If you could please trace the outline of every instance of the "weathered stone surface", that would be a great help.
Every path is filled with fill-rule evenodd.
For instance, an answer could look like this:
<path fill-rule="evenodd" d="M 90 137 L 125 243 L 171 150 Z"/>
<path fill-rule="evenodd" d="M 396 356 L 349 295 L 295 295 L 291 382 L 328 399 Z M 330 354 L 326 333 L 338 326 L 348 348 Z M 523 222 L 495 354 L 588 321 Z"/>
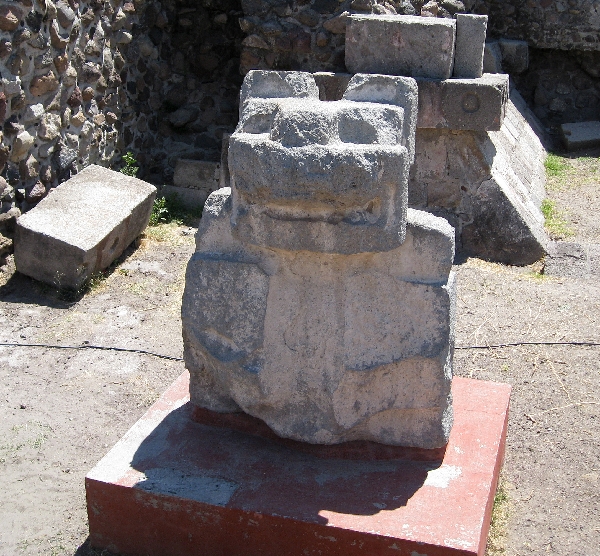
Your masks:
<path fill-rule="evenodd" d="M 319 89 L 319 98 L 323 101 L 332 101 L 341 100 L 350 80 L 353 75 L 346 73 L 320 72 L 316 72 L 312 74 Z"/>
<path fill-rule="evenodd" d="M 600 121 L 590 121 L 588 122 L 569 123 L 561 125 L 561 132 L 565 146 L 569 151 L 573 151 L 585 148 L 595 147 L 600 145 Z"/>
<path fill-rule="evenodd" d="M 485 43 L 484 52 L 483 73 L 498 74 L 503 72 L 502 63 L 502 53 L 498 41 L 490 41 Z"/>
<path fill-rule="evenodd" d="M 256 98 L 288 98 L 290 97 L 319 99 L 319 90 L 312 75 L 303 72 L 283 71 L 274 72 L 270 71 L 254 70 L 249 72 L 244 80 L 240 94 L 240 116 L 246 100 L 250 97 L 250 91 L 252 91 L 252 96 Z"/>
<path fill-rule="evenodd" d="M 33 209 L 19 218 L 15 236 L 15 262 L 17 270 L 34 278 L 62 288 L 77 288 L 93 273 L 109 266 L 147 225 L 156 190 L 153 186 L 142 181 L 98 166 L 92 165 L 61 185 Z"/>
<path fill-rule="evenodd" d="M 193 204 L 203 204 L 209 194 L 219 188 L 220 163 L 215 162 L 184 159 L 181 158 L 176 161 L 173 182 L 175 186 L 174 190 L 169 190 L 170 193 L 182 193 L 180 190 L 188 189 L 196 192 L 194 195 L 183 193 L 189 201 Z"/>
<path fill-rule="evenodd" d="M 379 75 L 356 74 L 351 79 L 343 95 L 343 99 L 358 101 L 396 105 L 403 106 L 405 111 L 403 127 L 399 135 L 401 139 L 400 143 L 408 149 L 409 159 L 412 163 L 414 156 L 414 137 L 417 124 L 418 97 L 419 93 L 415 86 L 415 81 L 409 78 Z"/>
<path fill-rule="evenodd" d="M 4 5 L 0 7 L 0 31 L 14 31 L 18 26 L 21 18 L 23 14 L 20 9 L 13 5 Z"/>
<path fill-rule="evenodd" d="M 49 141 L 54 139 L 59 136 L 61 128 L 61 118 L 59 114 L 46 113 L 41 119 L 40 125 L 38 129 L 38 136 L 43 140 Z"/>
<path fill-rule="evenodd" d="M 394 16 L 352 15 L 349 19 L 346 36 L 346 66 L 351 73 L 369 73 L 447 79 L 451 77 L 454 59 L 456 22 L 450 19 L 427 18 L 412 16 Z"/>
<path fill-rule="evenodd" d="M 453 76 L 459 78 L 478 78 L 482 76 L 484 50 L 488 19 L 487 16 L 466 14 L 456 14 L 456 43 Z"/>
<path fill-rule="evenodd" d="M 14 140 L 12 149 L 11 154 L 11 159 L 13 162 L 17 162 L 25 158 L 34 143 L 34 138 L 29 132 L 24 130 L 19 133 Z"/>
<path fill-rule="evenodd" d="M 417 128 L 447 128 L 460 130 L 487 131 L 500 129 L 504 118 L 509 91 L 509 79 L 507 74 L 485 74 L 479 79 L 464 79 L 434 80 L 418 79 L 419 93 L 419 106 Z"/>
<path fill-rule="evenodd" d="M 59 82 L 57 78 L 52 71 L 48 73 L 48 74 L 32 78 L 30 86 L 30 93 L 34 96 L 43 96 L 43 95 L 57 90 L 59 86 Z"/>
<path fill-rule="evenodd" d="M 527 41 L 502 39 L 498 41 L 502 57 L 502 66 L 504 71 L 513 74 L 519 74 L 524 72 L 529 67 L 529 47 Z"/>
<path fill-rule="evenodd" d="M 409 169 L 408 134 L 414 134 L 418 91 L 413 78 L 356 75 L 340 101 L 319 102 L 313 78 L 307 74 L 263 74 L 247 76 L 238 127 L 229 140 L 230 186 L 209 195 L 197 237 L 197 250 L 188 267 L 182 313 L 186 364 L 191 374 L 190 390 L 192 403 L 220 412 L 243 411 L 260 418 L 281 436 L 323 445 L 361 439 L 391 444 L 433 448 L 446 444 L 452 420 L 450 393 L 454 308 L 454 285 L 451 269 L 454 252 L 454 233 L 447 221 L 419 211 L 407 212 L 406 188 Z M 296 95 L 286 79 L 298 85 Z"/>
<path fill-rule="evenodd" d="M 548 244 L 548 239 L 544 230 L 540 206 L 545 194 L 545 150 L 523 115 L 527 110 L 525 102 L 514 90 L 507 105 L 505 118 L 500 130 L 484 132 L 439 130 L 422 128 L 417 129 L 415 164 L 409 186 L 409 205 L 418 208 L 425 208 L 450 220 L 456 228 L 456 236 L 464 252 L 489 259 L 512 264 L 531 264 L 543 256 Z"/>
<path fill-rule="evenodd" d="M 300 251 L 276 251 L 246 246 L 227 235 L 232 209 L 230 190 L 220 190 L 209 196 L 198 236 L 198 251 L 189 263 L 182 311 L 186 364 L 191 373 L 191 402 L 218 411 L 237 411 L 241 409 L 266 421 L 280 435 L 314 443 L 332 443 L 357 439 L 369 439 L 385 443 L 432 447 L 444 444 L 451 425 L 449 391 L 451 379 L 451 353 L 448 345 L 453 333 L 453 279 L 448 277 L 453 256 L 453 230 L 443 220 L 415 211 L 410 214 L 406 242 L 397 249 L 382 253 L 364 253 L 348 256 Z"/>

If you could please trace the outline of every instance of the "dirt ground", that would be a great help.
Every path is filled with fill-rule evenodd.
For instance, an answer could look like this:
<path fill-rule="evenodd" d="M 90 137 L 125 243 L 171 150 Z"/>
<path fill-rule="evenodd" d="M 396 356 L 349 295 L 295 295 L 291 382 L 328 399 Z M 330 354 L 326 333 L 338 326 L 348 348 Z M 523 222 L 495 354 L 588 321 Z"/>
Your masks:
<path fill-rule="evenodd" d="M 485 347 L 499 344 L 529 342 L 600 342 L 600 280 L 541 275 L 541 266 L 514 268 L 470 259 L 455 267 L 458 277 L 458 305 L 455 374 L 510 383 L 513 387 L 507 450 L 495 526 L 488 555 L 600 555 L 600 346 L 556 345 L 522 345 L 501 348 Z M 84 476 L 184 369 L 182 362 L 139 353 L 89 349 L 76 350 L 0 345 L 0 477 L 0 555 L 99 555 L 87 545 Z M 147 236 L 131 249 L 106 278 L 81 297 L 72 299 L 16 273 L 11 260 L 0 275 L 0 344 L 35 343 L 66 345 L 97 345 L 146 350 L 180 358 L 182 347 L 179 312 L 185 266 L 193 250 L 193 229 L 175 225 L 164 225 L 147 230 Z M 600 210 L 600 178 L 590 171 L 580 183 L 550 191 L 559 208 L 567 210 L 574 235 L 568 241 L 600 243 L 597 215 Z"/>

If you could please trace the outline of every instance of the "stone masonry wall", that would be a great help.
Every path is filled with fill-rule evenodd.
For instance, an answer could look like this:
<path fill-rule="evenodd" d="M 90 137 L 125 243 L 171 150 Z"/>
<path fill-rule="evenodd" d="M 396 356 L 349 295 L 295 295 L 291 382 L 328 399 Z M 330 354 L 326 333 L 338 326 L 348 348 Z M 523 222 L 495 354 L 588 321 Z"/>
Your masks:
<path fill-rule="evenodd" d="M 600 2 L 591 0 L 473 0 L 471 9 L 475 13 L 489 14 L 488 32 L 491 37 L 502 37 L 527 41 L 529 45 L 537 48 L 569 50 L 600 50 Z"/>
<path fill-rule="evenodd" d="M 128 73 L 126 87 L 130 102 L 129 124 L 124 129 L 124 143 L 134 152 L 140 167 L 139 177 L 158 184 L 172 182 L 176 159 L 219 160 L 223 134 L 232 132 L 238 120 L 238 96 L 243 77 L 239 72 L 241 43 L 244 36 L 238 20 L 243 16 L 239 0 L 165 0 L 146 2 L 140 13 L 139 23 L 134 30 L 134 38 L 128 53 Z"/>

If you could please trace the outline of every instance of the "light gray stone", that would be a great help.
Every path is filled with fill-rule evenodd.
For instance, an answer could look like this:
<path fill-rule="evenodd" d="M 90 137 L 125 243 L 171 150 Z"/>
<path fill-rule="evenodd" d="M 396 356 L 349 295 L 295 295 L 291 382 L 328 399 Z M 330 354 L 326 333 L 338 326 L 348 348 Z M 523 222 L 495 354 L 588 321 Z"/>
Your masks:
<path fill-rule="evenodd" d="M 453 19 L 431 18 L 412 16 L 372 15 L 351 15 L 349 19 L 346 35 L 346 67 L 350 73 L 368 73 L 446 79 L 451 78 L 454 60 L 456 23 Z"/>
<path fill-rule="evenodd" d="M 249 97 L 260 98 L 288 98 L 290 97 L 319 99 L 319 90 L 312 75 L 304 72 L 284 71 L 274 71 L 252 70 L 246 76 L 243 83 L 240 94 L 240 117 L 246 101 Z"/>
<path fill-rule="evenodd" d="M 502 53 L 498 41 L 490 41 L 485 43 L 484 52 L 483 71 L 484 73 L 497 74 L 503 73 L 502 62 Z"/>
<path fill-rule="evenodd" d="M 414 79 L 396 76 L 357 74 L 351 77 L 342 99 L 357 101 L 395 105 L 404 107 L 405 113 L 403 127 L 400 134 L 401 139 L 400 144 L 407 147 L 411 164 L 414 159 L 414 137 L 417 124 L 418 98 L 419 92 Z"/>
<path fill-rule="evenodd" d="M 195 190 L 201 192 L 205 201 L 209 194 L 219 188 L 220 162 L 194 160 L 179 158 L 175 164 L 175 170 L 173 182 L 176 187 L 181 189 L 185 188 Z"/>
<path fill-rule="evenodd" d="M 567 123 L 561 125 L 561 130 L 563 141 L 568 151 L 573 151 L 585 148 L 595 147 L 600 145 L 600 121 L 587 121 L 589 122 Z"/>
<path fill-rule="evenodd" d="M 522 98 L 513 90 L 506 106 L 506 115 L 500 130 L 482 132 L 419 128 L 416 135 L 416 155 L 409 185 L 409 204 L 416 208 L 427 209 L 452 221 L 463 252 L 508 264 L 531 264 L 542 257 L 548 246 L 548 238 L 544 230 L 544 220 L 539 206 L 545 197 L 545 149 L 525 118 L 527 108 Z"/>
<path fill-rule="evenodd" d="M 477 78 L 481 77 L 483 69 L 483 64 L 484 48 L 487 29 L 488 16 L 482 15 L 463 14 L 459 13 L 456 16 L 456 43 L 453 76 L 459 78 Z"/>
<path fill-rule="evenodd" d="M 60 288 L 79 288 L 92 274 L 109 266 L 142 231 L 147 225 L 156 191 L 155 187 L 141 180 L 97 166 L 91 165 L 58 187 L 34 208 L 19 218 L 15 235 L 15 263 L 18 271 L 39 280 Z"/>
<path fill-rule="evenodd" d="M 416 85 L 413 79 L 377 75 L 353 77 L 342 101 L 321 102 L 308 74 L 293 74 L 293 81 L 300 84 L 296 95 L 279 72 L 271 76 L 262 73 L 247 78 L 240 121 L 229 141 L 230 188 L 219 189 L 208 197 L 196 239 L 196 252 L 188 264 L 182 310 L 184 357 L 190 373 L 191 403 L 218 412 L 244 411 L 263 420 L 280 436 L 324 445 L 353 440 L 370 440 L 388 444 L 435 448 L 446 444 L 452 422 L 451 387 L 455 292 L 451 270 L 454 253 L 454 231 L 444 219 L 407 208 L 406 188 L 410 162 L 408 147 L 415 141 L 405 136 L 415 133 Z"/>
<path fill-rule="evenodd" d="M 299 251 L 276 250 L 247 246 L 228 235 L 233 207 L 229 188 L 215 192 L 208 198 L 198 237 L 198 249 L 188 266 L 182 312 L 186 365 L 191 374 L 191 402 L 216 411 L 244 411 L 265 421 L 279 435 L 303 441 L 327 444 L 359 439 L 429 448 L 445 444 L 451 425 L 451 349 L 454 321 L 454 281 L 450 272 L 453 256 L 453 229 L 443 220 L 418 211 L 410 211 L 407 239 L 399 248 L 381 253 L 360 253 L 350 256 Z"/>
<path fill-rule="evenodd" d="M 509 91 L 509 77 L 505 74 L 485 74 L 477 79 L 461 79 L 437 80 L 418 79 L 419 95 L 419 106 L 417 128 L 446 128 L 460 130 L 485 131 L 497 130 L 501 128 L 505 114 Z"/>

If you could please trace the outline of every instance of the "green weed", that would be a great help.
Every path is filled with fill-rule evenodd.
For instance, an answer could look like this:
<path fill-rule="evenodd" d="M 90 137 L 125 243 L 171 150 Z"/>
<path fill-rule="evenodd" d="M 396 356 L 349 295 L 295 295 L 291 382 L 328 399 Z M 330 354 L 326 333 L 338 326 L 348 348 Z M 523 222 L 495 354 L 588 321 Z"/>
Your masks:
<path fill-rule="evenodd" d="M 565 238 L 574 235 L 573 231 L 569 226 L 564 214 L 556 207 L 555 201 L 548 199 L 544 199 L 541 206 L 541 210 L 545 220 L 545 227 L 553 239 Z"/>
<path fill-rule="evenodd" d="M 129 176 L 134 177 L 136 176 L 140 166 L 136 166 L 137 162 L 132 152 L 128 151 L 125 155 L 123 155 L 122 159 L 126 165 L 119 171 L 122 173 Z"/>
<path fill-rule="evenodd" d="M 491 525 L 486 550 L 486 556 L 500 556 L 505 554 L 505 544 L 507 533 L 507 528 L 510 509 L 510 500 L 508 492 L 507 483 L 501 478 L 498 485 L 494 500 L 494 504 L 492 512 Z"/>
<path fill-rule="evenodd" d="M 569 162 L 563 157 L 556 155 L 549 152 L 544 162 L 544 165 L 546 170 L 547 176 L 552 177 L 562 177 L 566 175 L 566 173 L 570 166 Z"/>
<path fill-rule="evenodd" d="M 162 224 L 167 224 L 174 223 L 180 225 L 196 226 L 202 214 L 202 207 L 198 206 L 191 208 L 187 206 L 181 201 L 177 195 L 169 195 L 171 196 L 157 198 L 154 202 L 150 219 L 149 226 L 153 227 Z"/>

